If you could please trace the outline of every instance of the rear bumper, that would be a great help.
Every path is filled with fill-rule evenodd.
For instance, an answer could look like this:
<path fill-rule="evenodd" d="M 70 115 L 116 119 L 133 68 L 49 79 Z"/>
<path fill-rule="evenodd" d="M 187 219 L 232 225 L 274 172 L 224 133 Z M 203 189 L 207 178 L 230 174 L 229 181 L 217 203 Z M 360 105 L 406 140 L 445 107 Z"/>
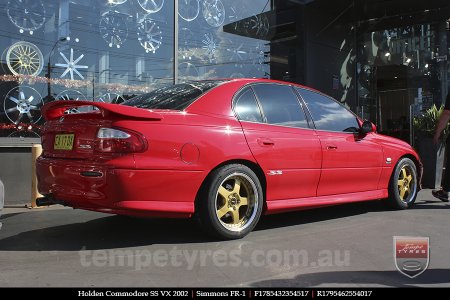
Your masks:
<path fill-rule="evenodd" d="M 190 217 L 194 212 L 194 203 L 197 192 L 204 178 L 204 171 L 150 170 L 142 170 L 117 168 L 113 166 L 101 165 L 80 161 L 73 161 L 61 159 L 52 159 L 40 157 L 37 161 L 36 168 L 38 180 L 38 188 L 40 193 L 59 203 L 72 207 L 109 213 L 145 216 Z"/>

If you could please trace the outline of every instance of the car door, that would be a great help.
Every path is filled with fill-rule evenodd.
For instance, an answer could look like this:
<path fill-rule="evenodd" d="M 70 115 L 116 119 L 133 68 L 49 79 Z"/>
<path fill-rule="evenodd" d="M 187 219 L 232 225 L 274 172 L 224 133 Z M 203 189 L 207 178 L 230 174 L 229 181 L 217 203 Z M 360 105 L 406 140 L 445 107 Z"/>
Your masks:
<path fill-rule="evenodd" d="M 317 192 L 317 196 L 349 193 L 376 190 L 378 186 L 378 182 L 381 174 L 383 154 L 381 145 L 375 142 L 371 133 L 365 135 L 359 134 L 359 124 L 356 116 L 342 105 L 333 99 L 317 92 L 302 88 L 296 88 L 306 103 L 314 124 L 321 143 L 323 155 L 321 176 Z"/>
<path fill-rule="evenodd" d="M 234 109 L 241 124 L 248 144 L 255 158 L 266 174 L 267 182 L 267 200 L 294 199 L 315 196 L 320 175 L 321 157 L 321 149 L 319 140 L 314 130 L 309 128 L 308 121 L 296 93 L 289 85 L 275 84 L 254 84 L 241 91 L 234 100 Z"/>

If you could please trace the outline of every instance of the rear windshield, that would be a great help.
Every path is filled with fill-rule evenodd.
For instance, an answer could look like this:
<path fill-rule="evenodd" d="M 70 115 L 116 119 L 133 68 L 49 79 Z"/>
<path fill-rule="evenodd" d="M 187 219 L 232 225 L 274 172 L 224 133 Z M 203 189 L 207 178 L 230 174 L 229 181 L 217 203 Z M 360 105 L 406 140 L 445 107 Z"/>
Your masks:
<path fill-rule="evenodd" d="M 160 109 L 183 110 L 196 100 L 198 98 L 206 92 L 224 82 L 224 81 L 204 81 L 200 82 L 193 82 L 178 84 L 158 89 L 151 92 L 134 97 L 121 104 L 123 105 L 149 109 Z"/>

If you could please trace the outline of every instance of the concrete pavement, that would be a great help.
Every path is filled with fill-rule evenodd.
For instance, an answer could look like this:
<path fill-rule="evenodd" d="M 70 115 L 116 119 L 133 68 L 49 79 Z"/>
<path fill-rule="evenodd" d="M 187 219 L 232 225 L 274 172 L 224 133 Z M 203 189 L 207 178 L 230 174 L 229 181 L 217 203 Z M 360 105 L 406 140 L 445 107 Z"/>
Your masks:
<path fill-rule="evenodd" d="M 209 239 L 190 220 L 148 219 L 143 220 L 58 207 L 47 209 L 5 209 L 1 218 L 4 227 L 0 230 L 0 286 L 26 286 L 127 287 L 220 287 L 224 286 L 269 287 L 395 287 L 413 286 L 434 287 L 450 287 L 450 240 L 448 232 L 450 228 L 450 205 L 433 198 L 429 190 L 420 191 L 415 207 L 411 210 L 399 211 L 389 210 L 379 201 L 353 204 L 263 217 L 255 231 L 242 240 L 219 242 Z M 393 236 L 421 236 L 430 238 L 430 265 L 424 273 L 413 279 L 400 274 L 394 265 L 393 246 Z"/>

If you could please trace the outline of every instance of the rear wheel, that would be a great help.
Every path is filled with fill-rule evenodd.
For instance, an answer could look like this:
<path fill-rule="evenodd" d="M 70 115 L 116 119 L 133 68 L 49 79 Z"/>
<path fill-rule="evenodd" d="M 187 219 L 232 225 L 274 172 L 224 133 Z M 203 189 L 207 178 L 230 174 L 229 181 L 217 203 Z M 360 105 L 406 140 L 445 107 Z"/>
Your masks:
<path fill-rule="evenodd" d="M 414 163 L 411 159 L 407 158 L 402 158 L 397 164 L 391 177 L 389 185 L 389 193 L 388 204 L 392 207 L 398 209 L 405 209 L 409 208 L 413 205 L 415 201 L 417 196 L 418 184 L 418 179 L 416 167 Z"/>
<path fill-rule="evenodd" d="M 203 192 L 198 200 L 198 215 L 201 226 L 210 233 L 220 238 L 227 239 L 236 239 L 241 238 L 248 234 L 256 225 L 261 215 L 263 204 L 263 195 L 261 185 L 259 179 L 251 169 L 243 165 L 235 164 L 224 166 L 212 172 Z"/>

